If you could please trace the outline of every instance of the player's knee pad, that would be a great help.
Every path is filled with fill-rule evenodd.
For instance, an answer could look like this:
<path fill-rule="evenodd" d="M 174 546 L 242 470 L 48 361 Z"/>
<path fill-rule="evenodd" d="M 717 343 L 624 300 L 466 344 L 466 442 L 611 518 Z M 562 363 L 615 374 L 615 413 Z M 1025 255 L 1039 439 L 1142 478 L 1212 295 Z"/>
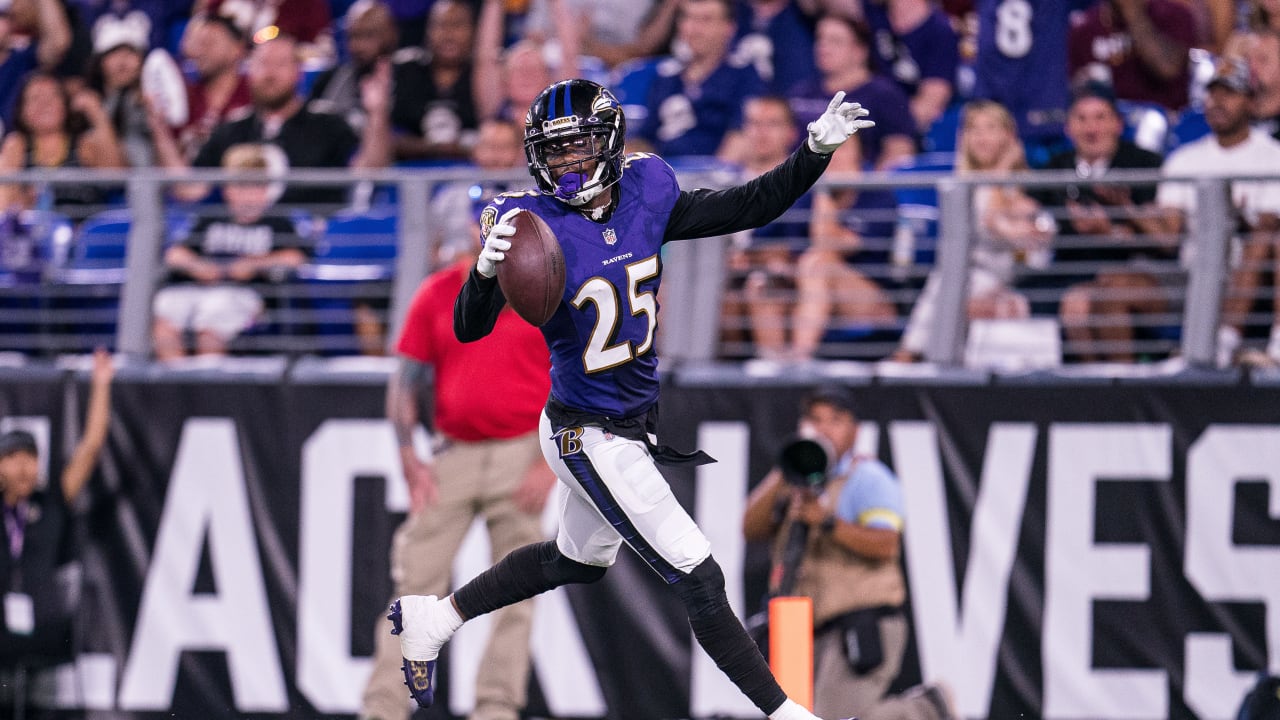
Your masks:
<path fill-rule="evenodd" d="M 557 546 L 555 541 L 547 541 L 540 544 L 539 551 L 541 567 L 545 577 L 557 587 L 566 584 L 586 584 L 593 583 L 604 577 L 608 567 L 590 565 L 572 560 L 563 554 Z"/>
<path fill-rule="evenodd" d="M 719 608 L 728 604 L 725 588 L 725 580 L 722 570 L 713 557 L 708 556 L 705 560 L 673 585 L 675 590 L 685 605 L 691 621 L 714 614 Z"/>

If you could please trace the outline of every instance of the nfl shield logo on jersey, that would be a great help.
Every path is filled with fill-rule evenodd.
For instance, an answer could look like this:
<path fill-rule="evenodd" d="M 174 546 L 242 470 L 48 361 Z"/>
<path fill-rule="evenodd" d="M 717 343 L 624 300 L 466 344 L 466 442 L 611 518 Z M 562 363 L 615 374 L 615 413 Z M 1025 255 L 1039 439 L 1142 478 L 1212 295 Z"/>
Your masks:
<path fill-rule="evenodd" d="M 615 245 L 618 239 L 615 232 L 611 227 L 603 231 L 603 238 L 607 245 L 611 246 Z"/>

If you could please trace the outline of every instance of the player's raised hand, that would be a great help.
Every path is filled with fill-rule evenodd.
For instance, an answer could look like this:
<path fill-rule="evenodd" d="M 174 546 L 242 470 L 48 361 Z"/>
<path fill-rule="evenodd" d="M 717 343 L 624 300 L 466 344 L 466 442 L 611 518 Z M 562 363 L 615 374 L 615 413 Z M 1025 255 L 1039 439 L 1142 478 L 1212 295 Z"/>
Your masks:
<path fill-rule="evenodd" d="M 477 261 L 477 272 L 484 277 L 491 278 L 497 274 L 497 264 L 505 260 L 505 252 L 510 249 L 511 244 L 508 238 L 514 235 L 516 231 L 512 221 L 516 214 L 520 212 L 520 208 L 513 208 L 502 215 L 498 222 L 490 228 Z"/>
<path fill-rule="evenodd" d="M 825 112 L 808 126 L 808 144 L 811 150 L 820 154 L 829 154 L 833 152 L 858 130 L 874 126 L 874 121 L 863 119 L 870 113 L 858 103 L 844 103 L 845 92 L 839 91 L 834 96 Z"/>

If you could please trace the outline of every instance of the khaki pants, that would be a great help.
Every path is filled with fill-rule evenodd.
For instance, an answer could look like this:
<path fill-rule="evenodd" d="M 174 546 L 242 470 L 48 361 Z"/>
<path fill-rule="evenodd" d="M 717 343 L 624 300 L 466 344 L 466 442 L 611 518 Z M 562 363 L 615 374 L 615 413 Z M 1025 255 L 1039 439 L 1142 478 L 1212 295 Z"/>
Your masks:
<path fill-rule="evenodd" d="M 884 659 L 880 666 L 865 675 L 856 675 L 845 658 L 842 631 L 838 628 L 827 629 L 814 637 L 815 666 L 814 713 L 820 718 L 857 717 L 861 720 L 939 720 L 939 713 L 929 701 L 917 693 L 886 697 L 889 686 L 900 672 L 907 641 L 907 626 L 905 618 L 898 616 L 883 617 L 879 622 Z"/>
<path fill-rule="evenodd" d="M 495 562 L 519 547 L 543 540 L 539 517 L 517 509 L 511 497 L 531 463 L 541 455 L 536 431 L 513 439 L 454 444 L 436 455 L 435 466 L 440 501 L 406 520 L 395 533 L 391 555 L 391 572 L 395 597 L 408 594 L 444 596 L 449 590 L 452 562 L 470 526 L 477 517 L 485 517 Z M 532 602 L 523 602 L 495 612 L 490 637 L 477 679 L 476 705 L 470 720 L 516 720 L 526 700 L 529 665 L 529 637 L 533 608 Z M 391 625 L 382 615 L 376 624 L 376 647 L 373 671 L 363 697 L 362 716 L 391 720 L 407 719 L 412 704 L 403 681 L 399 640 L 390 634 Z"/>

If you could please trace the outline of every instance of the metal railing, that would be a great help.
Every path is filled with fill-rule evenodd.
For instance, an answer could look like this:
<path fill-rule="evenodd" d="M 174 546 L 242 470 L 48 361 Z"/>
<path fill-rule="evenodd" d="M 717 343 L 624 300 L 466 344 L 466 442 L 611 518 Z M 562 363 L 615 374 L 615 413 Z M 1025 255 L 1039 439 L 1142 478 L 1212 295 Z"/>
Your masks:
<path fill-rule="evenodd" d="M 220 206 L 174 203 L 168 189 L 177 183 L 245 181 L 253 177 L 212 170 L 177 174 L 159 169 L 109 173 L 78 170 L 32 171 L 0 176 L 0 182 L 47 186 L 94 183 L 116 191 L 128 222 L 123 261 L 110 272 L 77 276 L 73 262 L 81 230 L 103 207 L 51 205 L 43 210 L 66 216 L 72 228 L 46 250 L 45 268 L 34 277 L 15 277 L 0 289 L 0 302 L 6 303 L 0 322 L 0 349 L 52 354 L 83 351 L 108 339 L 116 351 L 140 358 L 151 356 L 152 300 L 162 278 L 162 255 L 174 211 L 198 214 Z M 488 176 L 469 167 L 373 171 L 293 170 L 284 178 L 290 188 L 345 188 L 352 199 L 343 204 L 302 204 L 297 208 L 322 220 L 343 206 L 380 206 L 394 210 L 394 255 L 384 276 L 326 275 L 323 268 L 301 269 L 289 284 L 263 288 L 264 294 L 280 299 L 325 297 L 338 303 L 269 304 L 268 316 L 287 331 L 245 339 L 238 347 L 254 352 L 295 355 L 356 353 L 368 345 L 351 336 L 316 333 L 317 326 L 351 325 L 350 298 L 365 292 L 379 300 L 372 316 L 385 327 L 383 345 L 397 334 L 417 284 L 433 269 L 432 233 L 441 219 L 433 216 L 430 198 L 445 183 L 499 182 L 519 186 L 530 184 L 522 172 Z M 869 273 L 899 278 L 890 295 L 902 314 L 889 330 L 899 332 L 928 275 L 937 275 L 936 311 L 928 323 L 924 360 L 944 367 L 964 364 L 971 325 L 966 315 L 969 278 L 976 238 L 973 202 L 974 188 L 985 185 L 1048 189 L 1086 182 L 1069 172 L 1030 172 L 1004 176 L 957 176 L 947 171 L 850 175 L 828 174 L 818 187 L 854 191 L 924 189 L 936 190 L 936 207 L 926 208 L 936 229 L 926 254 L 918 249 L 903 267 L 883 263 Z M 1149 343 L 1155 354 L 1172 352 L 1194 365 L 1214 365 L 1225 287 L 1232 268 L 1228 259 L 1236 212 L 1229 200 L 1229 178 L 1165 178 L 1156 171 L 1112 171 L 1088 184 L 1126 186 L 1174 181 L 1194 183 L 1199 210 L 1188 217 L 1184 244 L 1194 245 L 1170 309 L 1149 322 L 1175 328 L 1170 336 Z M 726 356 L 720 309 L 730 271 L 726 263 L 728 243 L 723 237 L 670 244 L 664 251 L 663 313 L 660 341 L 664 357 L 672 361 L 704 361 Z M 825 357 L 872 361 L 883 359 L 894 343 L 838 338 L 824 342 Z M 680 174 L 684 188 L 724 185 L 725 173 Z M 1035 305 L 1051 306 L 1062 299 L 1062 288 L 1028 291 Z M 920 209 L 899 207 L 879 210 L 887 224 Z M 871 238 L 880 250 L 892 250 L 893 237 Z M 1060 220 L 1063 208 L 1045 208 Z M 1050 273 L 1069 269 L 1049 264 Z"/>

